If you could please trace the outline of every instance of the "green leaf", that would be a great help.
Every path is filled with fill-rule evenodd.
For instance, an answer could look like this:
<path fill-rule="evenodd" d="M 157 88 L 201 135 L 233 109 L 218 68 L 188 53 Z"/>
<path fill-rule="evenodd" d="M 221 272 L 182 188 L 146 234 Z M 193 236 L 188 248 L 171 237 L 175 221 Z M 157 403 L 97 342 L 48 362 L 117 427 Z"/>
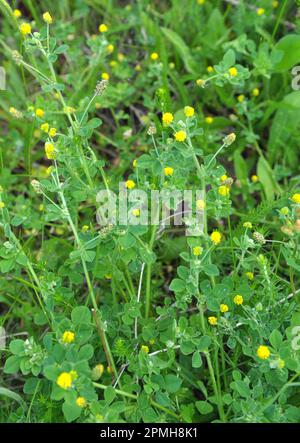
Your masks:
<path fill-rule="evenodd" d="M 81 323 L 89 324 L 91 321 L 91 314 L 88 308 L 84 306 L 79 306 L 75 308 L 72 311 L 71 317 L 74 324 L 83 324 Z"/>
<path fill-rule="evenodd" d="M 186 284 L 183 280 L 176 278 L 174 279 L 173 279 L 170 285 L 169 289 L 172 291 L 177 292 L 181 292 L 185 290 L 186 288 Z"/>
<path fill-rule="evenodd" d="M 71 422 L 78 418 L 81 414 L 82 410 L 83 409 L 75 404 L 77 403 L 67 403 L 65 402 L 62 407 L 63 412 L 67 422 Z"/>
<path fill-rule="evenodd" d="M 211 413 L 213 411 L 213 407 L 209 402 L 205 401 L 198 401 L 195 403 L 196 407 L 201 414 L 204 415 Z"/>
<path fill-rule="evenodd" d="M 277 63 L 276 62 L 273 68 L 275 72 L 286 71 L 295 65 L 300 62 L 300 35 L 292 34 L 284 36 L 281 40 L 278 41 L 273 50 L 272 56 L 276 56 L 280 55 L 281 57 Z"/>
<path fill-rule="evenodd" d="M 274 348 L 279 349 L 282 343 L 283 339 L 282 334 L 277 330 L 273 330 L 269 338 L 271 344 Z"/>
<path fill-rule="evenodd" d="M 189 47 L 186 44 L 180 36 L 175 32 L 171 30 L 164 27 L 161 27 L 160 29 L 166 37 L 174 46 L 177 50 L 184 64 L 186 69 L 189 73 L 196 74 L 197 70 L 195 63 L 190 53 Z"/>
<path fill-rule="evenodd" d="M 88 344 L 85 344 L 79 351 L 78 356 L 79 360 L 88 360 L 92 358 L 94 353 L 94 350 L 92 345 Z"/>
<path fill-rule="evenodd" d="M 169 393 L 174 393 L 178 391 L 182 383 L 182 380 L 174 375 L 170 374 L 168 374 L 167 376 L 166 374 L 165 380 L 166 388 Z"/>
<path fill-rule="evenodd" d="M 218 276 L 219 274 L 219 270 L 217 266 L 213 264 L 208 264 L 203 266 L 203 269 L 206 275 L 211 276 Z"/>
<path fill-rule="evenodd" d="M 12 341 L 11 340 L 9 347 L 10 350 L 13 354 L 18 355 L 23 355 L 24 353 L 24 341 L 20 339 L 16 339 Z"/>
<path fill-rule="evenodd" d="M 104 398 L 108 405 L 111 403 L 112 403 L 116 396 L 116 393 L 114 388 L 110 386 L 106 390 L 105 388 L 104 394 Z"/>
<path fill-rule="evenodd" d="M 261 184 L 262 184 L 267 200 L 274 200 L 274 198 L 276 190 L 276 184 L 271 172 L 270 169 L 269 165 L 263 156 L 260 156 L 257 166 L 257 174 L 259 178 Z"/>
<path fill-rule="evenodd" d="M 197 352 L 194 352 L 192 359 L 192 367 L 195 368 L 200 368 L 202 365 L 202 360 L 201 355 L 199 351 L 195 351 Z"/>
<path fill-rule="evenodd" d="M 4 372 L 10 374 L 12 374 L 17 373 L 20 367 L 21 359 L 21 357 L 17 356 L 13 355 L 15 356 L 10 356 L 6 361 L 4 367 Z"/>

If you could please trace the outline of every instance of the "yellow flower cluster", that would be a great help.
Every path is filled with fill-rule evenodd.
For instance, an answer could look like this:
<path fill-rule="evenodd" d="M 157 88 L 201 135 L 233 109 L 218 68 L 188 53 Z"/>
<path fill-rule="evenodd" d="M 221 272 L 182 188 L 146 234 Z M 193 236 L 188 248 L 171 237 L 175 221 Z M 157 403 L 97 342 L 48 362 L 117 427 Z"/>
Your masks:
<path fill-rule="evenodd" d="M 243 298 L 243 296 L 238 294 L 233 298 L 233 302 L 237 305 L 242 305 L 244 301 Z"/>
<path fill-rule="evenodd" d="M 66 344 L 68 344 L 72 343 L 75 339 L 75 334 L 72 332 L 67 330 L 67 331 L 64 332 L 62 336 L 62 342 Z"/>
<path fill-rule="evenodd" d="M 221 233 L 219 231 L 215 230 L 215 232 L 214 230 L 210 236 L 211 240 L 214 244 L 214 245 L 218 245 L 221 241 Z"/>
<path fill-rule="evenodd" d="M 174 136 L 176 141 L 180 142 L 184 142 L 186 139 L 187 135 L 185 131 L 184 130 L 180 130 L 180 131 L 175 132 Z"/>
<path fill-rule="evenodd" d="M 194 246 L 192 252 L 193 250 L 193 255 L 196 256 L 197 256 L 201 255 L 203 251 L 202 247 L 198 246 Z"/>
<path fill-rule="evenodd" d="M 216 317 L 214 316 L 210 316 L 209 318 L 208 316 L 208 321 L 210 325 L 215 326 L 217 325 L 217 321 L 218 321 Z"/>
<path fill-rule="evenodd" d="M 265 360 L 269 358 L 270 356 L 270 351 L 268 347 L 264 345 L 260 345 L 257 350 L 257 355 L 260 359 Z"/>
<path fill-rule="evenodd" d="M 171 167 L 165 167 L 164 170 L 164 175 L 167 176 L 172 176 L 174 172 L 174 169 Z"/>
<path fill-rule="evenodd" d="M 76 371 L 73 370 L 69 372 L 62 372 L 57 378 L 56 382 L 58 386 L 65 390 L 67 390 L 71 388 L 73 382 L 77 377 L 78 376 Z"/>
<path fill-rule="evenodd" d="M 163 125 L 165 126 L 169 126 L 172 122 L 174 118 L 172 113 L 168 112 L 164 113 L 163 112 L 162 121 Z"/>

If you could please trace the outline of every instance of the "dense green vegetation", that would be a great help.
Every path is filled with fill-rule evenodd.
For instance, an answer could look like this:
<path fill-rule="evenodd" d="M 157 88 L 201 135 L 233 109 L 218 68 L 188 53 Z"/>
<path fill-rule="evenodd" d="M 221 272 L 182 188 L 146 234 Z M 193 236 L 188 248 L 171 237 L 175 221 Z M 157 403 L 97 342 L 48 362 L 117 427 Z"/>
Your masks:
<path fill-rule="evenodd" d="M 194 423 L 203 422 L 300 422 L 300 318 L 299 303 L 300 263 L 300 175 L 299 171 L 300 75 L 300 29 L 299 10 L 295 1 L 141 0 L 127 2 L 108 0 L 12 1 L 0 0 L 0 62 L 6 73 L 6 89 L 0 91 L 0 406 L 1 422 L 126 422 Z M 104 223 L 98 191 L 118 194 L 121 181 L 129 193 L 140 189 L 150 198 L 151 191 L 204 191 L 191 205 L 192 214 L 202 217 L 203 231 L 189 233 L 194 226 L 185 212 L 182 225 L 174 223 L 176 204 L 170 200 L 170 216 L 164 220 L 160 202 L 154 211 L 161 223 L 141 223 L 145 207 L 133 199 L 128 204 L 129 222 Z"/>

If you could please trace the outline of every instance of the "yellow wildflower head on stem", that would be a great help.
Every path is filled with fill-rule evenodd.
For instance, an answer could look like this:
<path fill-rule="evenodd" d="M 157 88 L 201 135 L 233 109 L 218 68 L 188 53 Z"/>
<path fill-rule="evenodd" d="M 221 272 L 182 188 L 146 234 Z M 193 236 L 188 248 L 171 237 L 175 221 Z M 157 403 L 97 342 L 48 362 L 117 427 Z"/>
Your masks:
<path fill-rule="evenodd" d="M 193 255 L 195 256 L 199 256 L 201 255 L 203 251 L 202 247 L 198 246 L 194 246 L 196 247 L 193 247 L 192 252 L 193 250 Z"/>
<path fill-rule="evenodd" d="M 185 131 L 184 130 L 180 130 L 180 131 L 175 132 L 174 136 L 176 141 L 180 142 L 184 142 L 186 139 L 187 135 Z"/>
<path fill-rule="evenodd" d="M 75 335 L 72 331 L 68 331 L 68 330 L 64 332 L 62 336 L 62 342 L 66 344 L 68 344 L 72 343 L 75 339 Z"/>
<path fill-rule="evenodd" d="M 245 98 L 245 95 L 241 94 L 239 95 L 238 95 L 237 99 L 239 103 L 240 103 L 244 102 Z"/>
<path fill-rule="evenodd" d="M 173 114 L 169 112 L 165 112 L 167 113 L 163 113 L 162 118 L 162 122 L 164 126 L 169 126 L 172 122 L 174 118 Z"/>
<path fill-rule="evenodd" d="M 259 96 L 260 92 L 258 88 L 254 88 L 252 91 L 252 95 L 255 97 Z"/>
<path fill-rule="evenodd" d="M 256 12 L 258 16 L 260 16 L 264 15 L 265 11 L 265 9 L 261 7 L 257 9 Z"/>
<path fill-rule="evenodd" d="M 254 276 L 253 272 L 249 272 L 251 271 L 245 273 L 245 274 L 248 279 L 252 281 L 253 279 L 254 281 Z"/>
<path fill-rule="evenodd" d="M 292 201 L 297 204 L 300 204 L 300 193 L 295 193 L 291 198 Z"/>
<path fill-rule="evenodd" d="M 218 192 L 220 195 L 224 197 L 229 195 L 230 191 L 230 188 L 227 186 L 223 185 L 218 188 Z"/>
<path fill-rule="evenodd" d="M 53 127 L 51 128 L 50 128 L 49 132 L 49 136 L 51 137 L 55 137 L 57 132 L 57 129 Z"/>
<path fill-rule="evenodd" d="M 211 66 L 209 66 L 208 65 L 207 70 L 208 73 L 212 73 L 214 70 L 215 69 Z"/>
<path fill-rule="evenodd" d="M 164 170 L 164 175 L 167 176 L 172 176 L 174 172 L 174 169 L 171 167 L 165 167 Z"/>
<path fill-rule="evenodd" d="M 197 86 L 202 87 L 204 88 L 206 81 L 202 79 L 197 79 L 196 82 Z"/>
<path fill-rule="evenodd" d="M 48 11 L 43 14 L 43 18 L 44 22 L 48 23 L 46 24 L 51 24 L 53 23 L 53 19 L 49 12 Z"/>
<path fill-rule="evenodd" d="M 251 176 L 251 180 L 253 183 L 257 183 L 258 181 L 258 176 L 257 175 L 253 175 Z"/>
<path fill-rule="evenodd" d="M 38 107 L 35 111 L 35 115 L 40 118 L 44 118 L 43 117 L 45 113 L 43 109 L 39 108 Z"/>
<path fill-rule="evenodd" d="M 100 24 L 98 29 L 100 33 L 104 33 L 108 31 L 108 28 L 106 24 L 102 23 L 103 24 Z"/>
<path fill-rule="evenodd" d="M 19 9 L 15 9 L 13 12 L 13 14 L 16 18 L 20 18 L 22 15 L 21 11 Z"/>
<path fill-rule="evenodd" d="M 214 316 L 210 316 L 209 318 L 208 316 L 208 321 L 210 325 L 215 326 L 216 326 L 218 321 L 217 319 L 218 318 Z"/>
<path fill-rule="evenodd" d="M 58 377 L 56 381 L 57 385 L 63 389 L 66 390 L 70 389 L 72 385 L 73 380 L 71 374 L 67 372 L 62 372 Z"/>
<path fill-rule="evenodd" d="M 223 313 L 224 313 L 228 312 L 229 308 L 227 304 L 221 304 L 220 307 L 220 312 Z"/>
<path fill-rule="evenodd" d="M 40 127 L 40 128 L 43 132 L 48 133 L 49 131 L 49 124 L 47 123 L 43 123 Z"/>
<path fill-rule="evenodd" d="M 141 351 L 145 353 L 146 354 L 150 353 L 149 352 L 149 347 L 146 345 L 142 345 L 141 347 Z"/>
<path fill-rule="evenodd" d="M 211 240 L 214 244 L 214 245 L 218 245 L 221 241 L 221 233 L 218 231 L 216 230 L 212 232 L 210 236 Z"/>
<path fill-rule="evenodd" d="M 243 296 L 238 294 L 233 298 L 233 302 L 237 305 L 242 305 L 244 301 L 243 298 Z"/>
<path fill-rule="evenodd" d="M 108 73 L 107 72 L 103 72 L 101 75 L 102 80 L 104 80 L 108 81 L 110 77 Z"/>
<path fill-rule="evenodd" d="M 214 120 L 213 117 L 209 116 L 208 115 L 205 119 L 205 123 L 208 124 L 212 124 Z"/>
<path fill-rule="evenodd" d="M 140 209 L 136 208 L 132 210 L 132 215 L 136 217 L 139 217 L 140 215 Z"/>
<path fill-rule="evenodd" d="M 228 71 L 230 76 L 232 77 L 236 77 L 238 75 L 238 71 L 236 67 L 230 67 Z"/>
<path fill-rule="evenodd" d="M 194 116 L 195 112 L 194 108 L 190 106 L 186 106 L 185 105 L 184 112 L 186 116 L 187 117 L 189 118 Z"/>
<path fill-rule="evenodd" d="M 45 149 L 46 157 L 51 160 L 55 159 L 55 148 L 53 144 L 54 143 L 46 142 L 45 145 Z"/>
<path fill-rule="evenodd" d="M 31 33 L 31 25 L 29 23 L 25 23 L 25 22 L 20 25 L 19 29 L 22 35 L 25 36 Z"/>
<path fill-rule="evenodd" d="M 150 57 L 152 61 L 157 61 L 159 57 L 158 53 L 154 52 L 152 53 L 151 53 Z"/>
<path fill-rule="evenodd" d="M 5 207 L 5 203 L 2 201 L 0 201 L 0 209 L 3 209 Z"/>
<path fill-rule="evenodd" d="M 85 398 L 83 397 L 77 397 L 76 402 L 77 406 L 81 407 L 82 408 L 83 408 L 87 406 L 87 402 Z"/>
<path fill-rule="evenodd" d="M 127 189 L 133 189 L 135 186 L 135 182 L 132 180 L 127 180 L 125 183 L 125 185 Z"/>
<path fill-rule="evenodd" d="M 201 199 L 198 199 L 196 202 L 196 206 L 197 210 L 203 210 L 205 207 L 205 201 Z"/>
<path fill-rule="evenodd" d="M 253 227 L 251 222 L 245 222 L 243 223 L 243 227 L 245 227 L 247 229 L 252 229 L 252 227 Z"/>
<path fill-rule="evenodd" d="M 268 347 L 264 345 L 260 345 L 257 350 L 256 353 L 259 358 L 263 360 L 265 360 L 269 358 L 270 356 L 270 351 Z"/>

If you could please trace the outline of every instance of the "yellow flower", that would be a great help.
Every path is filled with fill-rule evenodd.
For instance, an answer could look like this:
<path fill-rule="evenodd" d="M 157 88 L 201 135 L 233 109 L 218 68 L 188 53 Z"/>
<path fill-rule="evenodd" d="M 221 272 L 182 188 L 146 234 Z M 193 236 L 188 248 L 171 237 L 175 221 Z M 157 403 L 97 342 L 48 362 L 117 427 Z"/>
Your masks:
<path fill-rule="evenodd" d="M 196 201 L 196 208 L 199 210 L 203 210 L 205 207 L 205 201 L 200 199 Z"/>
<path fill-rule="evenodd" d="M 104 367 L 103 364 L 97 364 L 92 370 L 92 379 L 95 380 L 99 380 L 101 377 L 104 371 Z"/>
<path fill-rule="evenodd" d="M 238 71 L 236 67 L 231 67 L 231 69 L 230 67 L 228 71 L 230 75 L 230 76 L 234 77 L 238 75 Z"/>
<path fill-rule="evenodd" d="M 220 232 L 216 230 L 215 232 L 214 230 L 210 236 L 212 242 L 216 245 L 218 245 L 221 241 L 221 236 Z"/>
<path fill-rule="evenodd" d="M 210 325 L 214 326 L 217 325 L 218 320 L 217 319 L 215 316 L 210 316 L 209 318 L 208 316 L 208 321 Z"/>
<path fill-rule="evenodd" d="M 43 118 L 44 114 L 44 110 L 40 108 L 37 108 L 35 111 L 35 115 L 38 117 Z"/>
<path fill-rule="evenodd" d="M 55 148 L 53 144 L 54 143 L 46 142 L 45 145 L 45 149 L 46 157 L 51 160 L 55 159 Z"/>
<path fill-rule="evenodd" d="M 222 185 L 222 187 L 221 185 L 218 189 L 218 193 L 222 196 L 225 197 L 223 196 L 228 196 L 230 192 L 230 188 L 227 186 Z"/>
<path fill-rule="evenodd" d="M 258 180 L 258 176 L 256 175 L 252 175 L 251 177 L 251 181 L 254 183 L 256 183 Z"/>
<path fill-rule="evenodd" d="M 258 16 L 260 16 L 264 15 L 265 11 L 265 9 L 261 7 L 257 9 L 256 12 Z"/>
<path fill-rule="evenodd" d="M 190 106 L 185 106 L 184 111 L 184 112 L 187 118 L 188 117 L 193 117 L 195 112 L 194 108 Z"/>
<path fill-rule="evenodd" d="M 139 64 L 138 63 L 135 67 L 135 71 L 140 72 L 142 69 L 141 65 Z"/>
<path fill-rule="evenodd" d="M 43 123 L 40 127 L 40 128 L 43 132 L 48 133 L 49 131 L 49 124 L 47 123 Z"/>
<path fill-rule="evenodd" d="M 1 201 L 0 202 L 0 209 L 1 209 L 5 207 L 5 203 Z"/>
<path fill-rule="evenodd" d="M 214 70 L 215 69 L 211 66 L 209 66 L 208 65 L 207 70 L 208 73 L 212 73 Z"/>
<path fill-rule="evenodd" d="M 111 54 L 114 50 L 114 45 L 113 44 L 109 44 L 106 49 L 107 49 L 108 54 Z"/>
<path fill-rule="evenodd" d="M 280 209 L 280 213 L 285 216 L 288 215 L 289 212 L 289 208 L 288 207 L 284 207 Z"/>
<path fill-rule="evenodd" d="M 205 2 L 205 0 L 197 0 L 197 2 L 199 5 L 203 5 Z"/>
<path fill-rule="evenodd" d="M 40 204 L 38 208 L 40 212 L 44 211 L 44 205 L 42 204 Z"/>
<path fill-rule="evenodd" d="M 20 31 L 23 36 L 27 36 L 26 35 L 31 33 L 31 25 L 28 23 L 22 23 L 19 28 Z"/>
<path fill-rule="evenodd" d="M 155 344 L 155 339 L 150 339 L 149 342 L 152 346 L 153 345 Z"/>
<path fill-rule="evenodd" d="M 265 360 L 269 358 L 270 356 L 270 351 L 268 347 L 264 345 L 260 345 L 257 350 L 256 353 L 259 358 L 263 360 Z"/>
<path fill-rule="evenodd" d="M 240 94 L 237 98 L 238 102 L 242 103 L 243 101 L 244 103 L 245 98 L 246 97 L 242 94 Z"/>
<path fill-rule="evenodd" d="M 78 406 L 82 408 L 86 407 L 87 403 L 86 399 L 83 397 L 78 397 L 76 400 L 77 407 Z"/>
<path fill-rule="evenodd" d="M 113 60 L 111 61 L 110 61 L 109 65 L 113 68 L 117 65 L 117 61 Z"/>
<path fill-rule="evenodd" d="M 254 274 L 253 273 L 249 271 L 250 272 L 246 272 L 245 274 L 246 276 L 249 280 L 254 280 Z"/>
<path fill-rule="evenodd" d="M 50 128 L 49 132 L 49 136 L 51 137 L 55 137 L 56 133 L 57 133 L 57 129 L 53 127 L 51 128 Z"/>
<path fill-rule="evenodd" d="M 220 312 L 223 313 L 224 313 L 228 312 L 229 308 L 227 304 L 221 304 L 220 307 Z"/>
<path fill-rule="evenodd" d="M 243 227 L 244 227 L 248 229 L 252 229 L 252 227 L 253 227 L 251 222 L 245 222 L 243 223 Z"/>
<path fill-rule="evenodd" d="M 171 167 L 165 167 L 164 170 L 164 175 L 167 176 L 172 176 L 174 171 L 175 170 Z"/>
<path fill-rule="evenodd" d="M 300 193 L 295 193 L 291 198 L 294 203 L 299 204 L 300 204 Z"/>
<path fill-rule="evenodd" d="M 229 177 L 225 174 L 221 176 L 220 179 L 222 182 L 225 182 L 228 178 Z"/>
<path fill-rule="evenodd" d="M 140 215 L 140 209 L 136 209 L 138 208 L 132 210 L 132 215 L 136 217 L 139 217 Z"/>
<path fill-rule="evenodd" d="M 158 60 L 159 56 L 158 53 L 154 52 L 152 53 L 151 53 L 150 57 L 152 61 L 154 61 Z"/>
<path fill-rule="evenodd" d="M 212 124 L 214 120 L 213 117 L 209 116 L 205 118 L 205 123 L 210 124 Z"/>
<path fill-rule="evenodd" d="M 135 169 L 137 166 L 137 159 L 134 159 L 132 164 Z"/>
<path fill-rule="evenodd" d="M 285 361 L 281 359 L 278 360 L 278 365 L 279 369 L 283 369 L 285 366 Z"/>
<path fill-rule="evenodd" d="M 72 385 L 72 377 L 70 373 L 64 372 L 58 376 L 58 377 L 56 381 L 57 385 L 66 390 L 70 388 Z"/>
<path fill-rule="evenodd" d="M 172 113 L 168 112 L 164 113 L 163 113 L 162 117 L 162 121 L 164 126 L 169 126 L 172 122 L 174 118 Z"/>
<path fill-rule="evenodd" d="M 105 279 L 110 280 L 112 279 L 112 275 L 110 274 L 106 274 L 104 275 Z"/>
<path fill-rule="evenodd" d="M 43 14 L 43 18 L 44 22 L 46 22 L 48 24 L 52 24 L 53 22 L 53 21 L 52 17 L 48 11 Z"/>
<path fill-rule="evenodd" d="M 13 12 L 13 13 L 16 18 L 20 18 L 22 15 L 21 11 L 19 9 L 15 9 Z"/>
<path fill-rule="evenodd" d="M 108 73 L 104 72 L 101 74 L 101 78 L 104 80 L 107 80 L 108 81 L 110 77 Z"/>
<path fill-rule="evenodd" d="M 180 142 L 184 142 L 187 136 L 185 131 L 184 130 L 180 130 L 180 131 L 175 132 L 174 136 L 176 141 Z"/>
<path fill-rule="evenodd" d="M 98 29 L 100 33 L 104 33 L 108 31 L 108 28 L 106 24 L 100 24 Z"/>
<path fill-rule="evenodd" d="M 127 189 L 133 189 L 135 186 L 135 182 L 132 180 L 127 180 L 125 183 L 125 185 Z"/>
<path fill-rule="evenodd" d="M 142 345 L 141 347 L 141 351 L 142 351 L 146 354 L 150 353 L 149 352 L 149 347 L 146 345 Z"/>
<path fill-rule="evenodd" d="M 205 80 L 201 79 L 197 79 L 196 82 L 197 86 L 202 87 L 206 86 L 205 85 Z"/>
<path fill-rule="evenodd" d="M 193 248 L 193 254 L 194 256 L 198 256 L 202 254 L 203 250 L 202 247 L 198 246 L 194 247 Z"/>
<path fill-rule="evenodd" d="M 252 95 L 256 97 L 259 96 L 260 92 L 258 88 L 254 88 L 252 91 Z"/>
<path fill-rule="evenodd" d="M 272 3 L 272 7 L 275 9 L 278 7 L 279 3 L 277 0 L 274 0 Z"/>
<path fill-rule="evenodd" d="M 83 225 L 82 228 L 82 232 L 84 232 L 84 233 L 88 231 L 90 230 L 88 229 L 90 229 L 88 225 Z"/>
<path fill-rule="evenodd" d="M 122 62 L 125 58 L 124 54 L 122 53 L 118 53 L 117 56 L 119 62 Z"/>
<path fill-rule="evenodd" d="M 66 344 L 69 344 L 73 342 L 75 338 L 75 334 L 73 332 L 69 331 L 65 331 L 62 336 L 62 342 Z"/>
<path fill-rule="evenodd" d="M 52 167 L 54 166 L 49 166 L 46 170 L 46 175 L 49 176 L 52 172 L 54 168 Z"/>
<path fill-rule="evenodd" d="M 237 305 L 242 305 L 244 300 L 243 301 L 243 296 L 238 294 L 239 295 L 237 295 L 233 298 L 233 302 Z"/>

